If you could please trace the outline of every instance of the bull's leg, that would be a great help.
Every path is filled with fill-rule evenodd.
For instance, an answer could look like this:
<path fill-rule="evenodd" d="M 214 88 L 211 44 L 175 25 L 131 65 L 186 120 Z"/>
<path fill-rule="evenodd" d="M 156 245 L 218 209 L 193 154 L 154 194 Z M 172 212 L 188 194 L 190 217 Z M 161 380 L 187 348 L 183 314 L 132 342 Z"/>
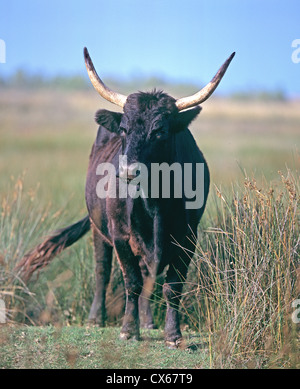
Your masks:
<path fill-rule="evenodd" d="M 103 240 L 100 234 L 96 230 L 93 226 L 94 253 L 96 265 L 95 264 L 96 280 L 96 288 L 93 302 L 90 311 L 88 318 L 89 322 L 103 326 L 105 325 L 106 315 L 106 311 L 105 302 L 106 292 L 110 277 L 111 272 L 112 258 L 112 252 L 113 248 Z"/>
<path fill-rule="evenodd" d="M 126 297 L 126 301 L 125 314 L 123 319 L 123 323 L 121 331 L 120 338 L 125 340 L 130 339 L 139 340 L 139 321 L 138 302 L 142 287 L 142 277 L 139 265 L 139 258 L 134 256 L 132 252 L 129 243 L 126 241 L 121 239 L 119 240 L 115 240 L 114 244 L 119 262 L 122 270 L 125 285 Z"/>
<path fill-rule="evenodd" d="M 139 298 L 139 311 L 140 325 L 142 328 L 151 329 L 155 328 L 154 325 L 153 318 L 150 305 L 150 299 L 154 289 L 155 277 L 150 274 L 144 262 L 140 260 L 140 265 L 142 273 L 143 281 L 143 288 L 141 294 Z"/>
<path fill-rule="evenodd" d="M 167 347 L 172 348 L 177 348 L 180 344 L 182 340 L 182 336 L 180 328 L 179 310 L 179 306 L 183 284 L 184 280 L 185 281 L 188 268 L 189 261 L 182 262 L 182 259 L 178 258 L 175 267 L 172 263 L 167 271 L 166 281 L 163 286 L 163 293 L 166 300 L 167 306 L 166 318 L 165 325 L 165 340 Z"/>

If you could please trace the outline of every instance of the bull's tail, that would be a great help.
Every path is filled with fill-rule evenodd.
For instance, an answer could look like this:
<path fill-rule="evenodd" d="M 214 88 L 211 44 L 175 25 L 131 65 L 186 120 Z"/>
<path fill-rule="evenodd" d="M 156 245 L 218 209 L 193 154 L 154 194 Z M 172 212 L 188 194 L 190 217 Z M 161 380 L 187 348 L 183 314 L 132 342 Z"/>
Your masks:
<path fill-rule="evenodd" d="M 22 279 L 27 282 L 35 271 L 40 268 L 45 267 L 52 259 L 66 248 L 70 246 L 78 240 L 90 230 L 90 220 L 88 215 L 79 221 L 65 228 L 55 231 L 53 235 L 44 240 L 44 241 L 29 252 L 21 259 L 15 270 L 20 271 Z"/>

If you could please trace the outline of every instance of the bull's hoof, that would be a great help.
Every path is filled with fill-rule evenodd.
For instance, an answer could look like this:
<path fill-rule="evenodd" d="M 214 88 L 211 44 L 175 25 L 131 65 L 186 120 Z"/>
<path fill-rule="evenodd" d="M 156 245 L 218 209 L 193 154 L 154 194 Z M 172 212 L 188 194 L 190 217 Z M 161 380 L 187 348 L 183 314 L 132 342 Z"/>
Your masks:
<path fill-rule="evenodd" d="M 168 340 L 165 341 L 165 343 L 166 347 L 170 349 L 181 349 L 185 348 L 185 343 L 183 339 L 184 338 L 179 338 L 174 341 Z"/>
<path fill-rule="evenodd" d="M 139 341 L 140 339 L 140 338 L 139 334 L 134 334 L 134 335 L 127 332 L 121 332 L 120 335 L 120 339 L 123 340 Z"/>

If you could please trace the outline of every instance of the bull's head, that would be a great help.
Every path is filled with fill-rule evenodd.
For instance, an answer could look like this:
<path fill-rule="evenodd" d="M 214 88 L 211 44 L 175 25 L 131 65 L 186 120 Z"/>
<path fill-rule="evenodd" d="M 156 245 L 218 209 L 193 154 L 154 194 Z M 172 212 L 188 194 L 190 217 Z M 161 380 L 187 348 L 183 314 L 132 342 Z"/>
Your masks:
<path fill-rule="evenodd" d="M 224 63 L 213 78 L 207 85 L 194 95 L 178 99 L 175 103 L 179 111 L 193 107 L 200 104 L 209 98 L 215 90 L 220 82 L 226 71 L 229 65 L 235 54 L 235 51 Z M 94 87 L 102 97 L 111 102 L 123 108 L 127 100 L 127 96 L 121 94 L 113 91 L 105 85 L 98 75 L 95 69 L 91 59 L 88 52 L 87 48 L 84 48 L 84 54 L 85 62 L 88 74 L 91 81 Z"/>
<path fill-rule="evenodd" d="M 134 93 L 128 96 L 117 93 L 108 88 L 99 77 L 93 65 L 92 61 L 86 48 L 84 48 L 84 54 L 85 62 L 89 77 L 94 87 L 101 96 L 107 100 L 123 108 L 124 114 L 120 113 L 103 110 L 99 110 L 96 114 L 96 122 L 112 132 L 119 134 L 123 140 L 123 154 L 127 156 L 128 163 L 132 166 L 137 162 L 147 163 L 149 161 L 161 162 L 158 160 L 163 156 L 165 159 L 167 150 L 165 141 L 175 132 L 179 132 L 185 129 L 194 118 L 198 115 L 201 110 L 200 104 L 209 98 L 219 84 L 235 54 L 234 52 L 224 63 L 210 82 L 198 92 L 192 96 L 181 98 L 177 100 L 166 94 L 160 91 L 155 91 L 151 93 Z M 127 177 L 133 176 L 130 171 L 127 171 Z"/>

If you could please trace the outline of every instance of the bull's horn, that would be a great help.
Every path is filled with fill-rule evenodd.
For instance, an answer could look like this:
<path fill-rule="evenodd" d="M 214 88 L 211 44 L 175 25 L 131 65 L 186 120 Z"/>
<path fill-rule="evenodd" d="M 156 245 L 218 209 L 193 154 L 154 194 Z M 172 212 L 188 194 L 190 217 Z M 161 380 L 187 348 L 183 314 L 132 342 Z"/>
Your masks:
<path fill-rule="evenodd" d="M 127 97 L 127 96 L 118 93 L 113 91 L 105 85 L 98 75 L 95 69 L 92 61 L 88 52 L 87 48 L 85 46 L 84 51 L 84 55 L 85 63 L 89 77 L 93 86 L 100 95 L 107 100 L 121 107 L 123 107 L 126 101 Z"/>
<path fill-rule="evenodd" d="M 220 82 L 226 71 L 229 65 L 235 54 L 235 52 L 231 54 L 231 55 L 220 68 L 216 74 L 213 78 L 207 85 L 194 95 L 178 99 L 176 102 L 176 105 L 179 111 L 195 106 L 203 102 L 208 99 L 215 90 Z"/>

